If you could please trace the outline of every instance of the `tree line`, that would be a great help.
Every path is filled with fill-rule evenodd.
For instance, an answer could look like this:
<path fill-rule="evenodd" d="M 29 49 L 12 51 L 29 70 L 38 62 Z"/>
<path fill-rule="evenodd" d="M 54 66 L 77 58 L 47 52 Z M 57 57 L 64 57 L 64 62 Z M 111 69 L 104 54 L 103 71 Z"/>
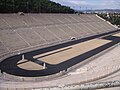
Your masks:
<path fill-rule="evenodd" d="M 74 13 L 74 10 L 67 6 L 64 6 L 58 3 L 52 2 L 54 1 L 46 0 L 0 0 L 0 13 L 15 13 L 19 12 L 30 13 Z"/>
<path fill-rule="evenodd" d="M 111 13 L 107 14 L 98 14 L 98 15 L 107 21 L 111 22 L 114 26 L 115 25 L 120 26 L 120 14 L 118 13 Z"/>

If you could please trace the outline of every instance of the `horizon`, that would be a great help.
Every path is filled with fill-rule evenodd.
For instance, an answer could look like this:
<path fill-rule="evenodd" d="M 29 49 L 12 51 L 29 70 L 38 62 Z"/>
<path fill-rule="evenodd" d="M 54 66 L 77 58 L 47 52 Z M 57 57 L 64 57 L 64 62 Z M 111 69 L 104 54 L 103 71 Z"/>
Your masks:
<path fill-rule="evenodd" d="M 56 2 L 56 3 L 60 3 L 62 5 L 68 6 L 76 10 L 89 10 L 104 9 L 120 9 L 120 1 L 118 0 L 108 0 L 110 1 L 106 0 L 50 0 Z"/>

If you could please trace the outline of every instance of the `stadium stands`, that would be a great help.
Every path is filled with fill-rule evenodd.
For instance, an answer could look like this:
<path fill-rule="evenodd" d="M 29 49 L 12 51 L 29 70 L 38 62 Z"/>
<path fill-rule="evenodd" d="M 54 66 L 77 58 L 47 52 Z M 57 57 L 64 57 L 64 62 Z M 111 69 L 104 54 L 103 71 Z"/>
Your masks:
<path fill-rule="evenodd" d="M 63 14 L 63 18 L 66 18 L 64 19 L 72 23 L 77 23 L 77 20 L 72 17 L 72 15 L 69 15 Z"/>
<path fill-rule="evenodd" d="M 0 30 L 0 38 L 4 45 L 11 51 L 17 50 L 28 47 L 28 44 L 20 37 L 19 36 L 15 31 L 11 30 Z"/>
<path fill-rule="evenodd" d="M 7 15 L 3 15 L 2 17 L 7 24 L 12 28 L 16 28 L 25 27 L 26 26 L 25 22 L 21 20 L 22 19 L 17 16 L 18 15 L 11 14 L 5 14 Z"/>
<path fill-rule="evenodd" d="M 71 23 L 70 20 L 66 19 L 63 15 L 57 15 L 58 20 L 62 23 L 60 24 L 64 24 Z"/>
<path fill-rule="evenodd" d="M 68 27 L 72 30 L 73 30 L 76 35 L 75 37 L 82 37 L 80 36 L 84 35 L 84 31 L 81 30 L 81 28 L 77 27 L 76 24 L 69 24 Z M 81 31 L 81 32 L 80 33 L 80 31 Z"/>
<path fill-rule="evenodd" d="M 9 57 L 17 55 L 18 57 L 18 55 L 23 56 L 20 54 L 27 52 L 42 48 L 47 47 L 54 45 L 60 44 L 66 42 L 70 42 L 71 40 L 82 39 L 86 37 L 92 36 L 108 32 L 115 31 L 118 29 L 114 27 L 114 26 L 105 21 L 101 19 L 97 16 L 93 14 L 92 15 L 90 14 L 79 15 L 75 14 L 27 14 L 23 15 L 13 14 L 0 14 L 0 62 L 4 60 Z M 8 80 L 22 81 L 30 81 L 28 80 L 35 81 L 39 81 L 45 79 L 49 79 L 65 74 L 67 72 L 76 68 L 78 64 L 75 66 L 71 67 L 66 70 L 60 71 L 60 73 L 56 73 L 56 74 L 50 77 L 49 76 L 37 78 L 29 78 L 31 77 L 25 78 L 21 78 L 13 75 L 9 76 L 8 73 L 6 73 L 2 76 L 3 78 L 3 80 L 10 81 Z M 88 73 L 92 78 L 94 72 L 95 74 L 95 75 L 100 73 L 102 76 L 101 72 L 103 72 L 102 68 L 101 70 L 100 68 L 101 66 L 98 67 L 94 66 L 97 62 L 97 64 L 101 64 L 103 67 L 107 66 L 111 66 L 108 64 L 108 65 L 103 62 L 98 63 L 98 61 L 101 61 L 101 59 L 97 61 L 94 60 L 93 63 L 89 63 L 88 66 L 86 64 L 87 69 L 92 72 Z M 117 70 L 119 68 L 117 67 L 106 68 L 108 69 L 103 68 L 106 70 L 104 72 L 109 70 L 112 72 L 113 70 Z M 65 80 L 69 84 L 73 83 L 73 82 L 77 76 L 75 75 L 75 77 L 72 77 L 73 81 L 72 81 L 68 78 L 69 79 Z M 83 75 L 85 76 L 77 75 L 82 79 L 80 80 L 86 79 L 87 75 Z M 112 62 L 112 58 L 110 58 L 111 62 L 109 61 L 105 61 L 110 63 Z M 9 62 L 8 64 L 5 65 L 5 64 L 2 66 L 9 66 Z M 117 66 L 120 63 L 116 63 Z M 9 69 L 9 67 L 5 68 L 8 69 Z M 105 75 L 108 74 L 107 72 L 105 74 Z M 93 57 L 92 57 L 93 59 L 95 58 Z M 100 78 L 99 75 L 98 78 Z M 88 67 L 89 65 L 89 69 Z"/>
<path fill-rule="evenodd" d="M 18 16 L 29 26 L 37 26 L 42 24 L 39 22 L 30 15 L 27 15 L 27 17 L 23 16 Z"/>
<path fill-rule="evenodd" d="M 48 43 L 51 42 L 59 41 L 59 39 L 55 34 L 51 32 L 45 27 L 37 27 L 39 28 L 34 28 L 34 29 L 41 37 L 45 39 Z"/>
<path fill-rule="evenodd" d="M 4 54 L 5 53 L 9 52 L 9 50 L 7 50 L 7 49 L 1 41 L 0 44 L 0 55 Z"/>
<path fill-rule="evenodd" d="M 74 29 L 73 31 L 68 25 L 60 25 L 57 27 L 63 30 L 64 30 L 65 34 L 66 33 L 71 37 L 76 37 L 74 36 L 78 35 L 75 31 L 74 33 Z"/>
<path fill-rule="evenodd" d="M 46 14 L 42 17 L 46 17 L 44 18 L 46 19 L 53 24 L 60 24 L 62 22 L 57 19 L 57 17 L 59 17 L 51 14 Z"/>
<path fill-rule="evenodd" d="M 53 24 L 52 20 L 51 22 L 47 17 L 46 18 L 44 14 L 39 14 L 41 15 L 38 14 L 34 14 L 36 15 L 29 15 L 33 17 L 31 18 L 34 18 L 39 24 L 40 25 L 48 25 Z"/>
<path fill-rule="evenodd" d="M 16 31 L 21 37 L 25 39 L 26 42 L 28 42 L 28 44 L 32 46 L 42 44 L 46 42 L 40 37 L 38 33 L 37 33 L 31 28 L 19 28 L 21 29 L 17 29 Z"/>
<path fill-rule="evenodd" d="M 84 31 L 84 34 L 82 34 L 86 36 L 92 33 L 90 28 L 89 28 L 84 24 L 86 23 L 79 23 L 75 24 L 83 31 Z M 96 32 L 96 31 L 95 30 L 95 32 Z"/>
<path fill-rule="evenodd" d="M 88 17 L 92 20 L 90 21 L 97 22 L 102 22 L 104 21 L 96 16 L 95 18 L 94 14 L 92 15 L 88 15 Z"/>
<path fill-rule="evenodd" d="M 9 24 L 8 26 L 7 24 L 4 20 L 4 18 L 3 20 L 0 14 L 0 30 L 8 28 L 10 28 Z"/>
<path fill-rule="evenodd" d="M 33 47 L 40 46 L 41 49 L 41 45 L 48 46 L 48 44 L 57 43 L 64 41 L 71 40 L 71 38 L 76 37 L 74 38 L 80 39 L 89 36 L 91 36 L 107 32 L 116 30 L 116 28 L 109 24 L 105 21 L 99 18 L 97 17 L 99 16 L 88 14 L 81 15 L 73 14 L 27 14 L 23 15 L 13 14 L 0 14 L 0 49 L 1 53 L 0 54 L 6 53 L 9 50 L 11 52 L 22 50 Z"/>
<path fill-rule="evenodd" d="M 58 37 L 63 40 L 66 39 L 71 38 L 64 32 L 65 31 L 57 26 L 48 26 L 47 29 L 51 32 L 53 33 Z"/>

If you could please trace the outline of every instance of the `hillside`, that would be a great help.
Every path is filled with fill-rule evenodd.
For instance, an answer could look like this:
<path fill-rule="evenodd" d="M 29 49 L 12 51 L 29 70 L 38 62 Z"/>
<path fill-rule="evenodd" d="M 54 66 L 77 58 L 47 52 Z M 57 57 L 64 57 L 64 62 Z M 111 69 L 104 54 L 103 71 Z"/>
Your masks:
<path fill-rule="evenodd" d="M 98 15 L 107 21 L 108 21 L 115 25 L 120 26 L 120 14 L 116 13 L 108 13 L 110 14 L 100 13 L 102 14 L 98 14 Z"/>
<path fill-rule="evenodd" d="M 46 0 L 0 0 L 0 13 L 15 13 L 19 12 L 32 13 L 72 13 L 75 11 L 69 7 L 65 6 L 62 6 L 61 4 L 53 2 L 54 1 Z"/>

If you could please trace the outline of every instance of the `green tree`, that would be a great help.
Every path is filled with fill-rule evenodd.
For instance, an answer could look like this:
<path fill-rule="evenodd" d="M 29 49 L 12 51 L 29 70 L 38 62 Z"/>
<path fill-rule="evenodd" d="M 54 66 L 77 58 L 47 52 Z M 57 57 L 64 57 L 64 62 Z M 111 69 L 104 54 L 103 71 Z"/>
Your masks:
<path fill-rule="evenodd" d="M 33 12 L 38 13 L 59 13 L 57 12 L 64 13 L 72 13 L 75 11 L 69 7 L 65 6 L 62 6 L 61 4 L 53 2 L 49 0 L 0 0 L 0 13 L 12 13 L 23 12 L 27 13 L 31 12 L 29 13 L 35 13 Z"/>

